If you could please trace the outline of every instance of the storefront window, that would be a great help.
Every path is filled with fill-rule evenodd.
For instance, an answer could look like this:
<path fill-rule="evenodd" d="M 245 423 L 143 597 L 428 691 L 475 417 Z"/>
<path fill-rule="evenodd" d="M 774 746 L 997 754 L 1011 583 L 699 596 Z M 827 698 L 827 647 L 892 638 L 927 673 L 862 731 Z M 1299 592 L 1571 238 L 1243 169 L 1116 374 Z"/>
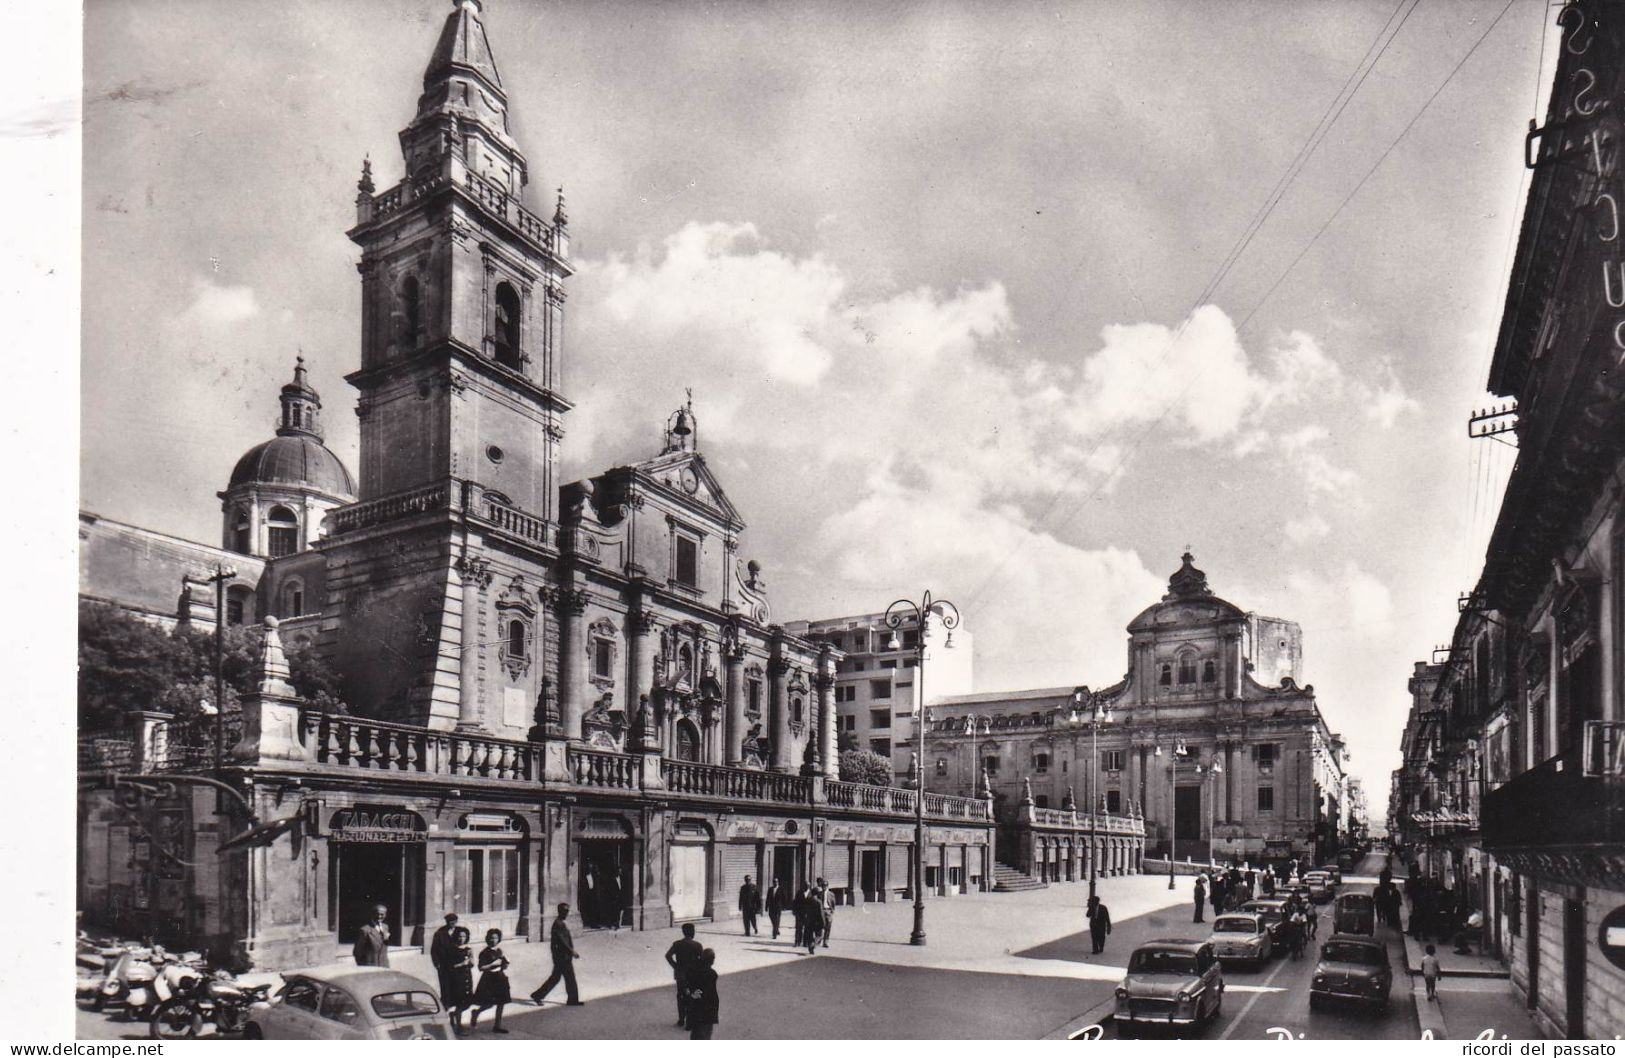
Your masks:
<path fill-rule="evenodd" d="M 457 879 L 456 911 L 472 914 L 518 910 L 519 901 L 519 850 L 511 845 L 482 848 L 458 848 L 456 860 Z"/>

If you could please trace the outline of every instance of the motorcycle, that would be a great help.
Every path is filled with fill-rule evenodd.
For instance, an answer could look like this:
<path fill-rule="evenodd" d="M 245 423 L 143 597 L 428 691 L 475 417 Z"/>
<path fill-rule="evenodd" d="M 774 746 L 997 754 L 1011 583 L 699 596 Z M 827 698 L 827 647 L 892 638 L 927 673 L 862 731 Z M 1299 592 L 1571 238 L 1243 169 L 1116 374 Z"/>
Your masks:
<path fill-rule="evenodd" d="M 153 1012 L 149 1023 L 150 1033 L 156 1039 L 194 1038 L 200 1034 L 204 1025 L 212 1023 L 221 1035 L 238 1034 L 247 1023 L 249 1009 L 253 1004 L 267 1001 L 271 985 L 244 987 L 238 985 L 225 970 L 210 976 L 193 975 L 180 985 L 181 991 L 157 1007 Z"/>
<path fill-rule="evenodd" d="M 154 960 L 162 957 L 161 949 L 129 948 L 120 953 L 108 967 L 105 975 L 92 1000 L 93 1010 L 102 1011 L 110 1007 L 122 1006 L 127 1016 L 134 1017 L 150 1006 L 154 1000 L 153 983 L 158 975 Z"/>

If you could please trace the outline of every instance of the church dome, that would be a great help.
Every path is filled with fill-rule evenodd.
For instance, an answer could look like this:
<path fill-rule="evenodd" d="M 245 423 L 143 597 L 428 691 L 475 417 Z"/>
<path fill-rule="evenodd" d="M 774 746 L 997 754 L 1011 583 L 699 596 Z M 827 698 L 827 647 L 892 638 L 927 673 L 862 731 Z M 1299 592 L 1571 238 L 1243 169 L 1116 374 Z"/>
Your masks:
<path fill-rule="evenodd" d="M 1127 627 L 1131 633 L 1169 625 L 1205 625 L 1215 621 L 1241 619 L 1247 616 L 1240 608 L 1214 594 L 1208 585 L 1206 574 L 1194 566 L 1194 558 L 1188 551 L 1181 556 L 1182 566 L 1169 578 L 1169 589 L 1160 601 L 1142 611 Z"/>
<path fill-rule="evenodd" d="M 229 485 L 233 488 L 248 484 L 271 484 L 306 487 L 337 497 L 351 499 L 357 494 L 354 479 L 342 462 L 314 435 L 301 433 L 275 437 L 252 448 L 239 459 L 232 472 Z"/>

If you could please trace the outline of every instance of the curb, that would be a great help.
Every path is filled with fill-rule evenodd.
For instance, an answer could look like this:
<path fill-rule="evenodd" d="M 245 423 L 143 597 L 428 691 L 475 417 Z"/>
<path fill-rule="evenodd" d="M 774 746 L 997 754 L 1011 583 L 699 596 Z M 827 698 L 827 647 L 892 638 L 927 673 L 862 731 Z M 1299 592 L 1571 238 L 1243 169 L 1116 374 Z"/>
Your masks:
<path fill-rule="evenodd" d="M 1437 1001 L 1431 1003 L 1427 1000 L 1425 984 L 1419 976 L 1412 981 L 1412 990 L 1411 995 L 1417 1015 L 1419 1026 L 1425 1038 L 1431 1032 L 1431 1038 L 1437 1040 L 1447 1039 L 1447 1030 L 1443 1016 Z"/>
<path fill-rule="evenodd" d="M 1104 1025 L 1112 1016 L 1115 1010 L 1116 999 L 1114 990 L 1112 997 L 1067 1022 L 1041 1039 L 1045 1040 L 1070 1040 L 1077 1033 L 1093 1025 Z"/>
<path fill-rule="evenodd" d="M 1510 980 L 1510 970 L 1448 969 L 1441 968 L 1441 978 L 1499 979 Z M 1420 967 L 1412 963 L 1412 939 L 1402 933 L 1400 938 L 1404 956 L 1407 973 L 1414 977 L 1420 977 Z"/>

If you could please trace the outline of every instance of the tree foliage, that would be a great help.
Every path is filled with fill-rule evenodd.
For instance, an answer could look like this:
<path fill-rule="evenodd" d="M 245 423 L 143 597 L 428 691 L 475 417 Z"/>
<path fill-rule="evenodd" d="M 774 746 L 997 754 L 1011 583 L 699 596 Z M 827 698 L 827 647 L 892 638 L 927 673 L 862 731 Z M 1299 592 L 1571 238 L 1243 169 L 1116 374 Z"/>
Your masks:
<path fill-rule="evenodd" d="M 839 755 L 839 776 L 842 781 L 888 786 L 893 784 L 893 775 L 891 763 L 887 758 L 868 750 L 846 749 Z"/>
<path fill-rule="evenodd" d="M 81 730 L 104 730 L 121 726 L 131 711 L 152 711 L 183 717 L 204 712 L 204 703 L 222 704 L 228 713 L 239 708 L 242 696 L 248 693 L 262 647 L 261 636 L 249 628 L 234 626 L 225 629 L 222 657 L 224 703 L 215 703 L 214 677 L 215 647 L 213 629 L 179 627 L 173 631 L 109 605 L 81 602 L 79 617 L 78 683 L 79 723 Z M 330 711 L 345 711 L 338 697 L 338 677 L 311 650 L 288 652 L 290 681 L 300 696 Z"/>

